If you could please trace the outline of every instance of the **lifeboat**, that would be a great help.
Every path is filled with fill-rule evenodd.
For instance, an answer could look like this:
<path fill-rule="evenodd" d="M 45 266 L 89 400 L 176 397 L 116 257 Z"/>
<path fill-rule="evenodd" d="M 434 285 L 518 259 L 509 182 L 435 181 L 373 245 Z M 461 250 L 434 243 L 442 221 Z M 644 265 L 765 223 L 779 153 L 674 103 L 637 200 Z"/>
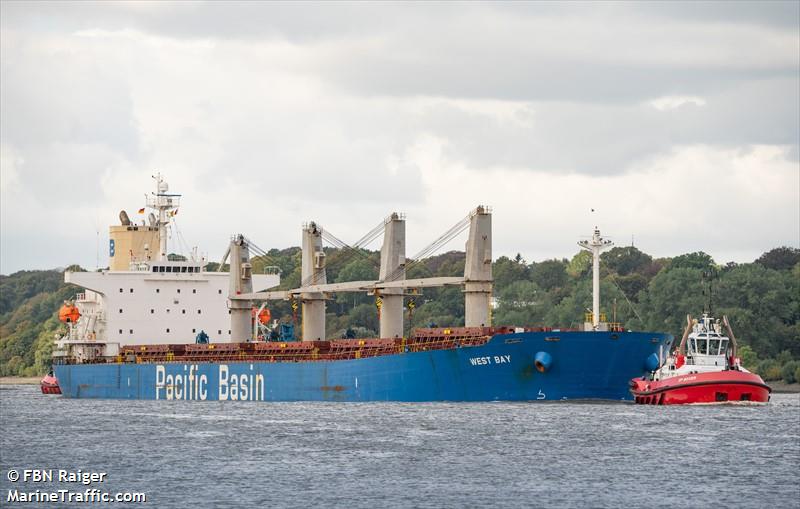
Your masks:
<path fill-rule="evenodd" d="M 70 302 L 65 302 L 59 310 L 59 320 L 63 323 L 69 323 L 76 324 L 81 315 L 78 308 Z"/>
<path fill-rule="evenodd" d="M 41 390 L 43 394 L 61 394 L 61 390 L 57 380 L 53 372 L 51 371 L 41 380 L 40 384 Z"/>
<path fill-rule="evenodd" d="M 721 323 L 704 313 L 701 319 L 695 321 L 687 315 L 687 326 L 680 344 L 676 351 L 648 376 L 631 380 L 630 387 L 635 403 L 655 405 L 734 403 L 746 402 L 767 403 L 770 398 L 771 388 L 757 375 L 745 369 L 736 355 L 737 344 L 727 317 L 722 317 L 728 336 L 723 335 Z"/>
<path fill-rule="evenodd" d="M 258 322 L 262 325 L 268 325 L 271 319 L 271 314 L 269 308 L 262 307 L 261 309 L 251 308 L 251 316 L 253 319 L 258 318 Z"/>

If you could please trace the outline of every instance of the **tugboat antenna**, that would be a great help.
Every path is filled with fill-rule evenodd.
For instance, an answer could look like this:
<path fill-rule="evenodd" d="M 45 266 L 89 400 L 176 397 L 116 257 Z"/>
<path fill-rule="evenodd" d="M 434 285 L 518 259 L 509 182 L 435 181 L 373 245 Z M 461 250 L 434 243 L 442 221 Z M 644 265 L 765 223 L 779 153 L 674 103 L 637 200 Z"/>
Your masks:
<path fill-rule="evenodd" d="M 704 313 L 710 316 L 713 314 L 713 280 L 715 276 L 715 271 L 712 267 L 707 270 L 702 272 L 702 280 L 704 285 L 703 292 L 704 296 L 706 297 L 704 305 Z"/>

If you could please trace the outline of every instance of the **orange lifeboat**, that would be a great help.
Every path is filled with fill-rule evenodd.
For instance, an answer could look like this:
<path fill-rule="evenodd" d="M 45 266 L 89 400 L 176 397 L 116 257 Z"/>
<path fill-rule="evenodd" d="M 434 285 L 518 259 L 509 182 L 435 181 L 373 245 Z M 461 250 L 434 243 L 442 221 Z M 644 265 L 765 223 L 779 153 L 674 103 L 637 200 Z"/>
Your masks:
<path fill-rule="evenodd" d="M 270 322 L 271 318 L 271 314 L 268 308 L 264 308 L 259 312 L 256 308 L 252 308 L 251 313 L 252 318 L 254 318 L 258 315 L 259 324 L 266 325 Z"/>
<path fill-rule="evenodd" d="M 59 320 L 64 323 L 76 323 L 81 315 L 78 309 L 75 305 L 71 303 L 65 302 L 62 306 L 59 311 Z"/>

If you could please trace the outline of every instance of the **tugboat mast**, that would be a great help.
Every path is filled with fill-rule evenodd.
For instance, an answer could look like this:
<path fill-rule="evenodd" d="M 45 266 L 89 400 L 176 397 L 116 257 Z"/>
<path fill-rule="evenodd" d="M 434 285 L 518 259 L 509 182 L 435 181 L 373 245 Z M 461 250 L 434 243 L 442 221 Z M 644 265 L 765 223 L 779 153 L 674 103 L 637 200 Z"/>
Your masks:
<path fill-rule="evenodd" d="M 591 240 L 585 241 L 579 241 L 578 245 L 582 248 L 592 253 L 593 257 L 593 298 L 592 321 L 592 327 L 595 331 L 599 330 L 600 318 L 600 289 L 599 258 L 600 254 L 603 250 L 612 246 L 614 244 L 609 240 L 603 239 L 597 226 L 596 225 Z"/>

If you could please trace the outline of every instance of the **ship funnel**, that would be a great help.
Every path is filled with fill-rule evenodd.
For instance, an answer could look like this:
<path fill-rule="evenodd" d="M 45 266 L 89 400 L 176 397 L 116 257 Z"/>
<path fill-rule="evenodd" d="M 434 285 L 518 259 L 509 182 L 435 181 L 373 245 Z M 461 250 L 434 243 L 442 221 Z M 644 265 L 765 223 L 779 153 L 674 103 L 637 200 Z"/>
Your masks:
<path fill-rule="evenodd" d="M 129 226 L 131 223 L 128 215 L 126 211 L 125 210 L 121 210 L 119 214 L 119 218 L 122 226 Z"/>

